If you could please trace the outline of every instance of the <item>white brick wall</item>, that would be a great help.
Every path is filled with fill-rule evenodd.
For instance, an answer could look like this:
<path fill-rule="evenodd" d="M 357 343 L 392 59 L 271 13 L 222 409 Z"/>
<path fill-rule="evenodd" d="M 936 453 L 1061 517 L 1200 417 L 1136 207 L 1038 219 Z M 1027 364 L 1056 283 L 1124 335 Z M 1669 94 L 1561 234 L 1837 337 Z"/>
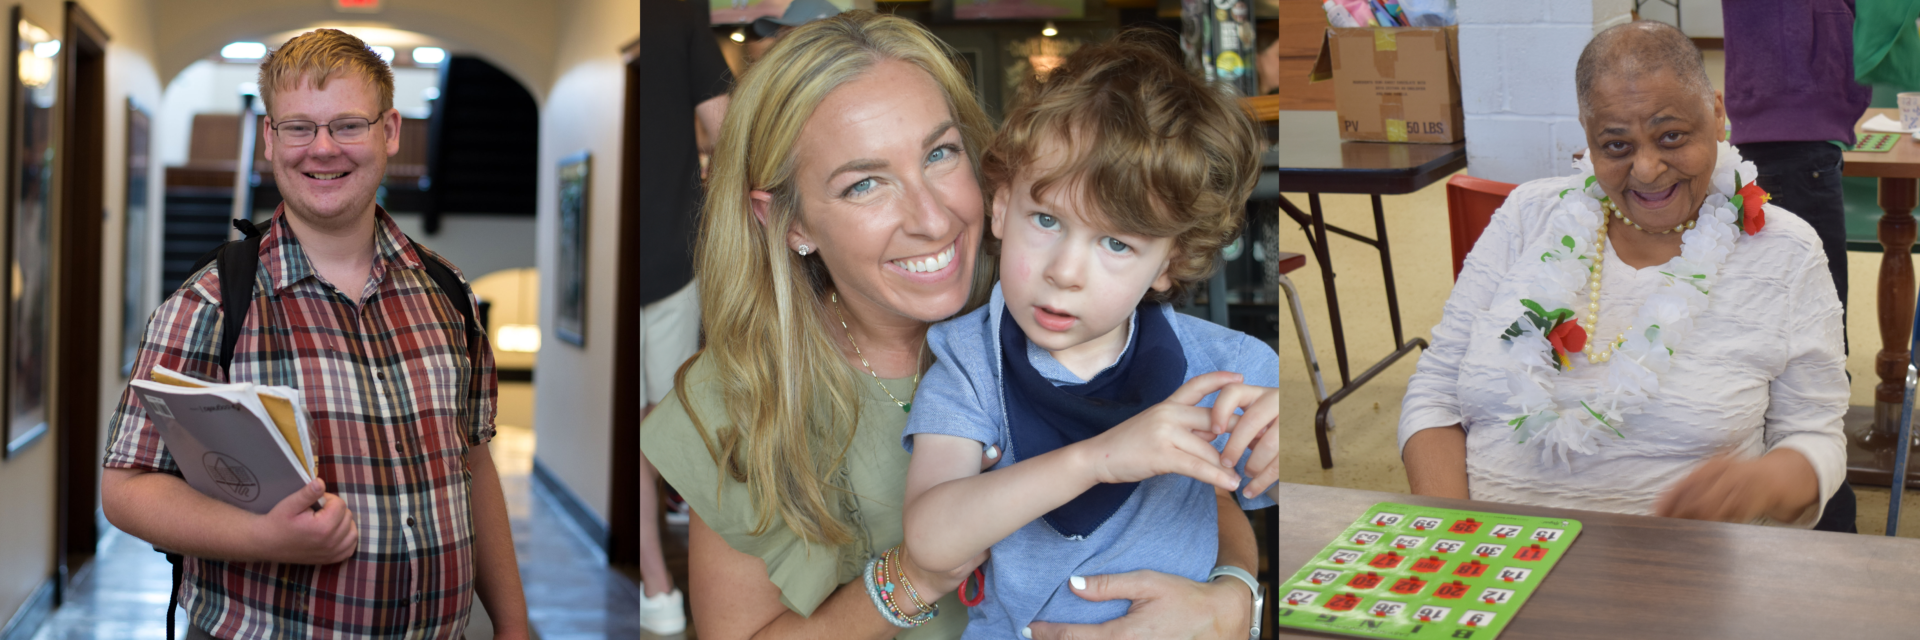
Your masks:
<path fill-rule="evenodd" d="M 1579 122 L 1573 74 L 1578 56 L 1595 31 L 1626 21 L 1633 0 L 1473 0 L 1459 5 L 1463 109 L 1470 175 L 1515 183 L 1551 176 L 1571 174 L 1571 154 L 1587 145 Z"/>

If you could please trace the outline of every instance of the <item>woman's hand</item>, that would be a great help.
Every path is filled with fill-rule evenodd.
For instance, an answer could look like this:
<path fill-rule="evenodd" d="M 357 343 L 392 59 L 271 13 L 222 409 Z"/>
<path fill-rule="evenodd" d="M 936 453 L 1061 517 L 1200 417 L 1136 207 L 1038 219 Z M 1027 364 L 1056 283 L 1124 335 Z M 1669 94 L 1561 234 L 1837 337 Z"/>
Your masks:
<path fill-rule="evenodd" d="M 1202 583 L 1148 569 L 1126 573 L 1084 577 L 1085 588 L 1072 588 L 1075 594 L 1089 601 L 1124 599 L 1132 601 L 1128 614 L 1120 618 L 1096 625 L 1062 624 L 1035 621 L 1030 627 L 1031 637 L 1037 640 L 1067 640 L 1198 639 L 1241 640 L 1247 637 L 1252 621 L 1252 594 L 1245 584 L 1233 579 Z"/>
<path fill-rule="evenodd" d="M 1213 433 L 1211 411 L 1194 406 L 1215 391 L 1241 380 L 1240 375 L 1227 372 L 1215 372 L 1195 377 L 1181 386 L 1165 401 L 1155 405 L 1095 437 L 1074 445 L 1093 480 L 1100 483 L 1128 483 L 1168 473 L 1184 475 L 1232 492 L 1239 487 L 1239 477 L 1231 468 L 1220 465 L 1220 454 L 1211 444 Z"/>
<path fill-rule="evenodd" d="M 1764 515 L 1780 522 L 1795 522 L 1820 499 L 1817 477 L 1811 465 L 1801 453 L 1790 449 L 1779 449 L 1759 458 L 1746 458 L 1736 455 L 1720 455 L 1707 461 L 1661 496 L 1654 508 L 1658 516 L 1745 523 Z"/>
<path fill-rule="evenodd" d="M 1214 434 L 1233 432 L 1221 454 L 1221 463 L 1230 469 L 1237 464 L 1243 452 L 1252 451 L 1244 471 L 1254 479 L 1245 486 L 1243 496 L 1252 498 L 1276 482 L 1279 470 L 1277 421 L 1279 412 L 1279 389 L 1235 383 L 1226 386 L 1215 399 L 1212 414 Z M 1232 412 L 1239 408 L 1244 412 L 1238 416 Z"/>

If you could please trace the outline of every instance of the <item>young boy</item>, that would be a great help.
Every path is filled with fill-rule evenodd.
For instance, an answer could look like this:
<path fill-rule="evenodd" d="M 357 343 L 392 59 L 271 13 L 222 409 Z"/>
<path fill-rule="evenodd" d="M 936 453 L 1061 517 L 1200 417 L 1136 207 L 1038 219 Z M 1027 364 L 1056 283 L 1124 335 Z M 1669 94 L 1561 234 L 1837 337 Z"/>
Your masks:
<path fill-rule="evenodd" d="M 1276 448 L 1262 445 L 1263 460 L 1248 466 L 1241 453 L 1273 424 L 1278 412 L 1278 354 L 1255 338 L 1175 312 L 1168 303 L 1205 279 L 1237 229 L 1258 168 L 1259 141 L 1251 122 L 1230 97 L 1203 83 L 1147 37 L 1127 36 L 1082 50 L 1025 89 L 1025 98 L 982 158 L 983 174 L 993 189 L 991 230 L 1000 243 L 1000 282 L 986 307 L 931 328 L 927 339 L 938 360 L 920 388 L 903 438 L 911 454 L 905 522 L 907 560 L 930 572 L 949 572 L 989 548 L 983 604 L 970 608 L 966 638 L 1018 638 L 1031 622 L 1096 623 L 1126 615 L 1128 601 L 1090 602 L 1078 596 L 1085 576 L 1147 569 L 1204 582 L 1216 564 L 1218 503 L 1214 489 L 1238 492 L 1243 509 L 1268 506 L 1263 487 L 1241 487 L 1243 470 L 1268 466 Z M 873 580 L 881 596 L 900 579 L 881 562 Z M 979 472 L 982 452 L 997 460 L 988 473 Z"/>

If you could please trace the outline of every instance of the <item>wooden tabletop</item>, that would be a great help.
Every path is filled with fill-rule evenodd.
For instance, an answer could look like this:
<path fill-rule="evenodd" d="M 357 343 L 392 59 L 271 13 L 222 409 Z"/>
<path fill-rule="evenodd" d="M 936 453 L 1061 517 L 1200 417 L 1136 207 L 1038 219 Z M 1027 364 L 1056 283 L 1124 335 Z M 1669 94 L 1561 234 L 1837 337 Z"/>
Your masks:
<path fill-rule="evenodd" d="M 1277 144 L 1263 159 L 1266 165 L 1261 191 L 1270 186 L 1284 192 L 1363 193 L 1393 195 L 1413 192 L 1466 167 L 1465 143 L 1435 144 L 1344 142 L 1339 139 L 1337 116 L 1334 111 L 1279 111 L 1278 115 L 1279 135 Z"/>
<path fill-rule="evenodd" d="M 1843 154 L 1844 175 L 1854 177 L 1895 178 L 1920 178 L 1920 144 L 1910 134 L 1899 134 L 1900 138 L 1891 151 L 1878 153 L 1864 152 L 1847 152 Z M 1867 109 L 1856 124 L 1856 135 L 1867 134 L 1859 126 L 1877 114 L 1884 115 L 1897 123 L 1900 119 L 1898 109 Z"/>
<path fill-rule="evenodd" d="M 1279 518 L 1277 563 L 1284 581 L 1377 502 L 1576 519 L 1583 523 L 1583 532 L 1498 639 L 1785 638 L 1920 638 L 1920 540 L 1832 533 L 1456 500 L 1282 483 L 1276 487 Z M 1279 638 L 1325 638 L 1342 637 L 1281 627 Z"/>

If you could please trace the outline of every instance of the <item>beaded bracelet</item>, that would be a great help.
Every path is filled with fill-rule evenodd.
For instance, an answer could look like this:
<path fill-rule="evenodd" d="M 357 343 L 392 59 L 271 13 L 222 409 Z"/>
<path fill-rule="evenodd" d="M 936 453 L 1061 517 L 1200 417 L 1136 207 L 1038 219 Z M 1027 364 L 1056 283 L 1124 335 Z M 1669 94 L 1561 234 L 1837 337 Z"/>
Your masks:
<path fill-rule="evenodd" d="M 885 579 L 884 556 L 870 560 L 865 569 L 863 580 L 871 600 L 884 618 L 890 623 L 900 628 L 911 628 L 921 626 L 931 621 L 938 613 L 937 607 L 924 609 L 917 616 L 906 616 L 893 601 L 894 583 Z M 876 566 L 882 567 L 880 575 L 876 575 Z"/>
<path fill-rule="evenodd" d="M 887 578 L 882 588 L 882 596 L 890 604 L 895 605 L 894 611 L 909 621 L 917 624 L 925 624 L 938 614 L 937 607 L 927 605 L 919 599 L 910 581 L 904 577 L 904 569 L 899 558 L 901 546 L 896 546 L 883 555 L 882 568 L 887 570 L 882 576 Z M 912 617 L 906 616 L 898 607 L 896 585 L 905 587 L 920 614 Z M 899 575 L 897 582 L 892 576 Z"/>
<path fill-rule="evenodd" d="M 882 553 L 876 576 L 876 582 L 879 586 L 880 596 L 893 616 L 906 621 L 913 622 L 901 609 L 897 600 L 897 590 L 896 585 L 890 577 L 890 565 L 887 552 Z"/>
<path fill-rule="evenodd" d="M 884 561 L 882 566 L 892 566 L 893 570 L 886 575 L 897 576 L 899 583 L 904 586 L 909 597 L 919 611 L 928 611 L 933 609 L 918 596 L 917 591 L 912 583 L 905 575 L 903 562 L 900 558 L 902 546 L 897 546 L 883 553 L 883 558 L 891 556 Z"/>
<path fill-rule="evenodd" d="M 875 558 L 867 563 L 864 572 L 863 582 L 872 602 L 883 618 L 896 627 L 909 628 L 916 626 L 890 611 L 890 605 L 884 602 L 875 583 L 875 566 L 879 563 L 879 559 Z"/>

